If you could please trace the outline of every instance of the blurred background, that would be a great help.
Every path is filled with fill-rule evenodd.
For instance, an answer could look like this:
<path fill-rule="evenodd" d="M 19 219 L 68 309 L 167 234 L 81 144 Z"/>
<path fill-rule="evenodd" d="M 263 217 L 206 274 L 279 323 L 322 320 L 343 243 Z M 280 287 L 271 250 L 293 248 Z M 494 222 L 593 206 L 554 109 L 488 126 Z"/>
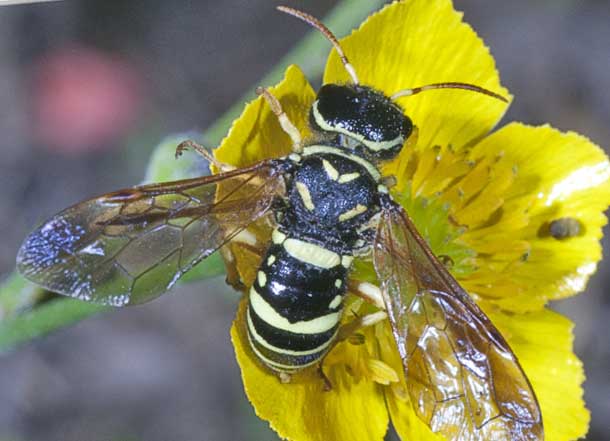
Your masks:
<path fill-rule="evenodd" d="M 204 1 L 166 0 L 128 1 L 91 0 L 58 2 L 0 7 L 0 239 L 0 274 L 10 273 L 21 240 L 38 221 L 83 198 L 140 182 L 152 148 L 168 133 L 205 129 L 247 91 L 252 91 L 266 72 L 304 35 L 308 28 L 274 11 L 274 2 L 258 0 Z M 278 438 L 256 417 L 244 395 L 228 334 L 238 298 L 220 279 L 179 287 L 174 294 L 143 306 L 102 314 L 38 340 L 0 358 L 0 441 L 273 440 Z M 534 124 L 549 122 L 561 129 L 584 133 L 601 146 L 610 147 L 610 0 L 544 0 L 492 1 L 454 0 L 456 6 L 491 48 L 504 82 L 516 98 L 505 120 L 518 120 Z M 587 440 L 608 440 L 610 412 L 610 260 L 604 261 L 585 294 L 553 305 L 576 322 L 576 352 L 584 361 L 587 374 L 586 400 L 593 417 Z M 285 1 L 322 18 L 335 5 L 335 1 Z"/>

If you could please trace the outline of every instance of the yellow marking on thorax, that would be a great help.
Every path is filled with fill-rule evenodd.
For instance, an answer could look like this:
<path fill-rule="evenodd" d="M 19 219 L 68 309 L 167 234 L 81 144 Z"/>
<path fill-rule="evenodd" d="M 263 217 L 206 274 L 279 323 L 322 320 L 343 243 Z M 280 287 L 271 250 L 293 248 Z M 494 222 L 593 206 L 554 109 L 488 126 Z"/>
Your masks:
<path fill-rule="evenodd" d="M 322 163 L 324 168 L 327 174 L 330 178 L 332 180 L 337 180 L 339 176 L 339 173 L 337 169 L 328 161 L 324 159 L 323 158 Z"/>
<path fill-rule="evenodd" d="M 346 158 L 351 160 L 359 164 L 365 168 L 371 176 L 377 182 L 381 179 L 381 175 L 377 168 L 372 163 L 357 155 L 345 151 L 339 148 L 335 147 L 320 145 L 311 145 L 304 148 L 302 155 L 304 156 L 308 156 L 321 153 L 327 153 Z"/>
<path fill-rule="evenodd" d="M 290 153 L 292 154 L 288 155 L 288 159 L 296 163 L 300 162 L 302 158 L 301 157 L 299 154 L 295 153 Z"/>
<path fill-rule="evenodd" d="M 342 266 L 349 269 L 354 259 L 354 257 L 353 256 L 345 255 L 341 257 L 341 262 Z"/>
<path fill-rule="evenodd" d="M 279 314 L 256 290 L 253 285 L 250 290 L 250 295 L 249 297 L 250 305 L 256 314 L 263 320 L 270 325 L 278 329 L 299 334 L 316 334 L 325 332 L 333 328 L 339 322 L 340 316 L 340 312 L 336 312 L 332 313 L 306 321 L 300 321 L 291 323 L 284 317 Z"/>
<path fill-rule="evenodd" d="M 357 179 L 360 175 L 360 173 L 356 172 L 340 175 L 338 171 L 330 162 L 323 158 L 322 163 L 325 170 L 330 179 L 336 181 L 341 184 L 350 182 L 355 179 Z"/>
<path fill-rule="evenodd" d="M 360 173 L 356 172 L 345 174 L 339 176 L 338 181 L 338 183 L 342 184 L 350 182 L 356 179 L 360 176 Z"/>
<path fill-rule="evenodd" d="M 339 215 L 339 221 L 342 222 L 350 219 L 360 214 L 364 213 L 367 209 L 367 207 L 363 205 L 359 204 L 353 208 Z"/>
<path fill-rule="evenodd" d="M 296 182 L 296 187 L 299 194 L 307 210 L 312 211 L 315 209 L 315 206 L 312 199 L 311 195 L 307 186 L 301 182 Z"/>
<path fill-rule="evenodd" d="M 336 253 L 318 245 L 292 238 L 289 238 L 284 241 L 283 245 L 286 251 L 294 258 L 312 265 L 327 269 L 333 268 L 341 263 L 341 257 Z"/>
<path fill-rule="evenodd" d="M 272 242 L 275 244 L 281 244 L 285 241 L 287 236 L 283 233 L 277 229 L 275 229 L 272 233 Z"/>

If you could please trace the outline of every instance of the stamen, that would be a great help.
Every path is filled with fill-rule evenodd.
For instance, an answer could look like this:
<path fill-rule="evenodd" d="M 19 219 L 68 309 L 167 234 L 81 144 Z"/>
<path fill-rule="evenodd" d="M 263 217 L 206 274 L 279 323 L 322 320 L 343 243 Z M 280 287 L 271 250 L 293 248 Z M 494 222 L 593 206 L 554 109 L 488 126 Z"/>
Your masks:
<path fill-rule="evenodd" d="M 372 358 L 368 360 L 368 366 L 370 373 L 370 378 L 377 383 L 384 385 L 388 385 L 391 383 L 395 383 L 399 381 L 399 377 L 396 371 L 390 366 L 386 363 L 378 359 Z"/>

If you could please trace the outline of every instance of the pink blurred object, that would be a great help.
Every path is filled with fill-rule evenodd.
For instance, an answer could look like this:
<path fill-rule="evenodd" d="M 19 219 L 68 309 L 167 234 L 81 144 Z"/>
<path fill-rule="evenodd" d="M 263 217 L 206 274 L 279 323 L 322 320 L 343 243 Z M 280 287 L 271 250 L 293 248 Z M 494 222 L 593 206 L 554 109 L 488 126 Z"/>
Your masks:
<path fill-rule="evenodd" d="M 71 47 L 57 50 L 46 54 L 34 66 L 33 82 L 31 92 L 33 119 L 32 129 L 37 141 L 51 149 L 68 153 L 87 152 L 115 147 L 133 126 L 137 118 L 141 99 L 141 78 L 133 67 L 125 61 L 116 56 L 85 47 Z"/>

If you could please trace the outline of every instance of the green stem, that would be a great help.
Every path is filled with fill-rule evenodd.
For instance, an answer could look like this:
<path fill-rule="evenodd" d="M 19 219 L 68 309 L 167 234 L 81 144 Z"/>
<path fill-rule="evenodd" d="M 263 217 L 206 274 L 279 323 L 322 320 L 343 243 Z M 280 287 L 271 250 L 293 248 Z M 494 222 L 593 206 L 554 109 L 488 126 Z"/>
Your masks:
<path fill-rule="evenodd" d="M 63 297 L 54 298 L 45 302 L 39 302 L 47 295 L 44 290 L 28 282 L 14 271 L 0 285 L 0 353 L 13 349 L 18 345 L 81 320 L 96 313 L 108 310 L 108 307 L 92 304 Z M 330 43 L 316 31 L 311 31 L 264 77 L 255 85 L 272 85 L 279 82 L 287 66 L 291 64 L 298 64 L 309 78 L 319 78 L 322 74 L 330 47 Z M 322 21 L 339 36 L 347 34 L 350 30 L 384 2 L 380 0 L 342 0 Z M 170 138 L 162 143 L 153 155 L 147 173 L 147 179 L 169 180 L 187 176 L 193 170 L 181 169 L 181 163 L 177 161 L 175 167 L 168 171 L 167 161 L 158 159 L 171 157 L 176 145 L 181 141 Z M 205 144 L 210 145 L 217 145 L 229 130 L 231 124 L 241 113 L 245 102 L 254 98 L 254 86 L 217 120 L 205 133 Z M 224 267 L 219 255 L 213 255 L 186 275 L 183 282 L 200 280 L 224 273 Z"/>

